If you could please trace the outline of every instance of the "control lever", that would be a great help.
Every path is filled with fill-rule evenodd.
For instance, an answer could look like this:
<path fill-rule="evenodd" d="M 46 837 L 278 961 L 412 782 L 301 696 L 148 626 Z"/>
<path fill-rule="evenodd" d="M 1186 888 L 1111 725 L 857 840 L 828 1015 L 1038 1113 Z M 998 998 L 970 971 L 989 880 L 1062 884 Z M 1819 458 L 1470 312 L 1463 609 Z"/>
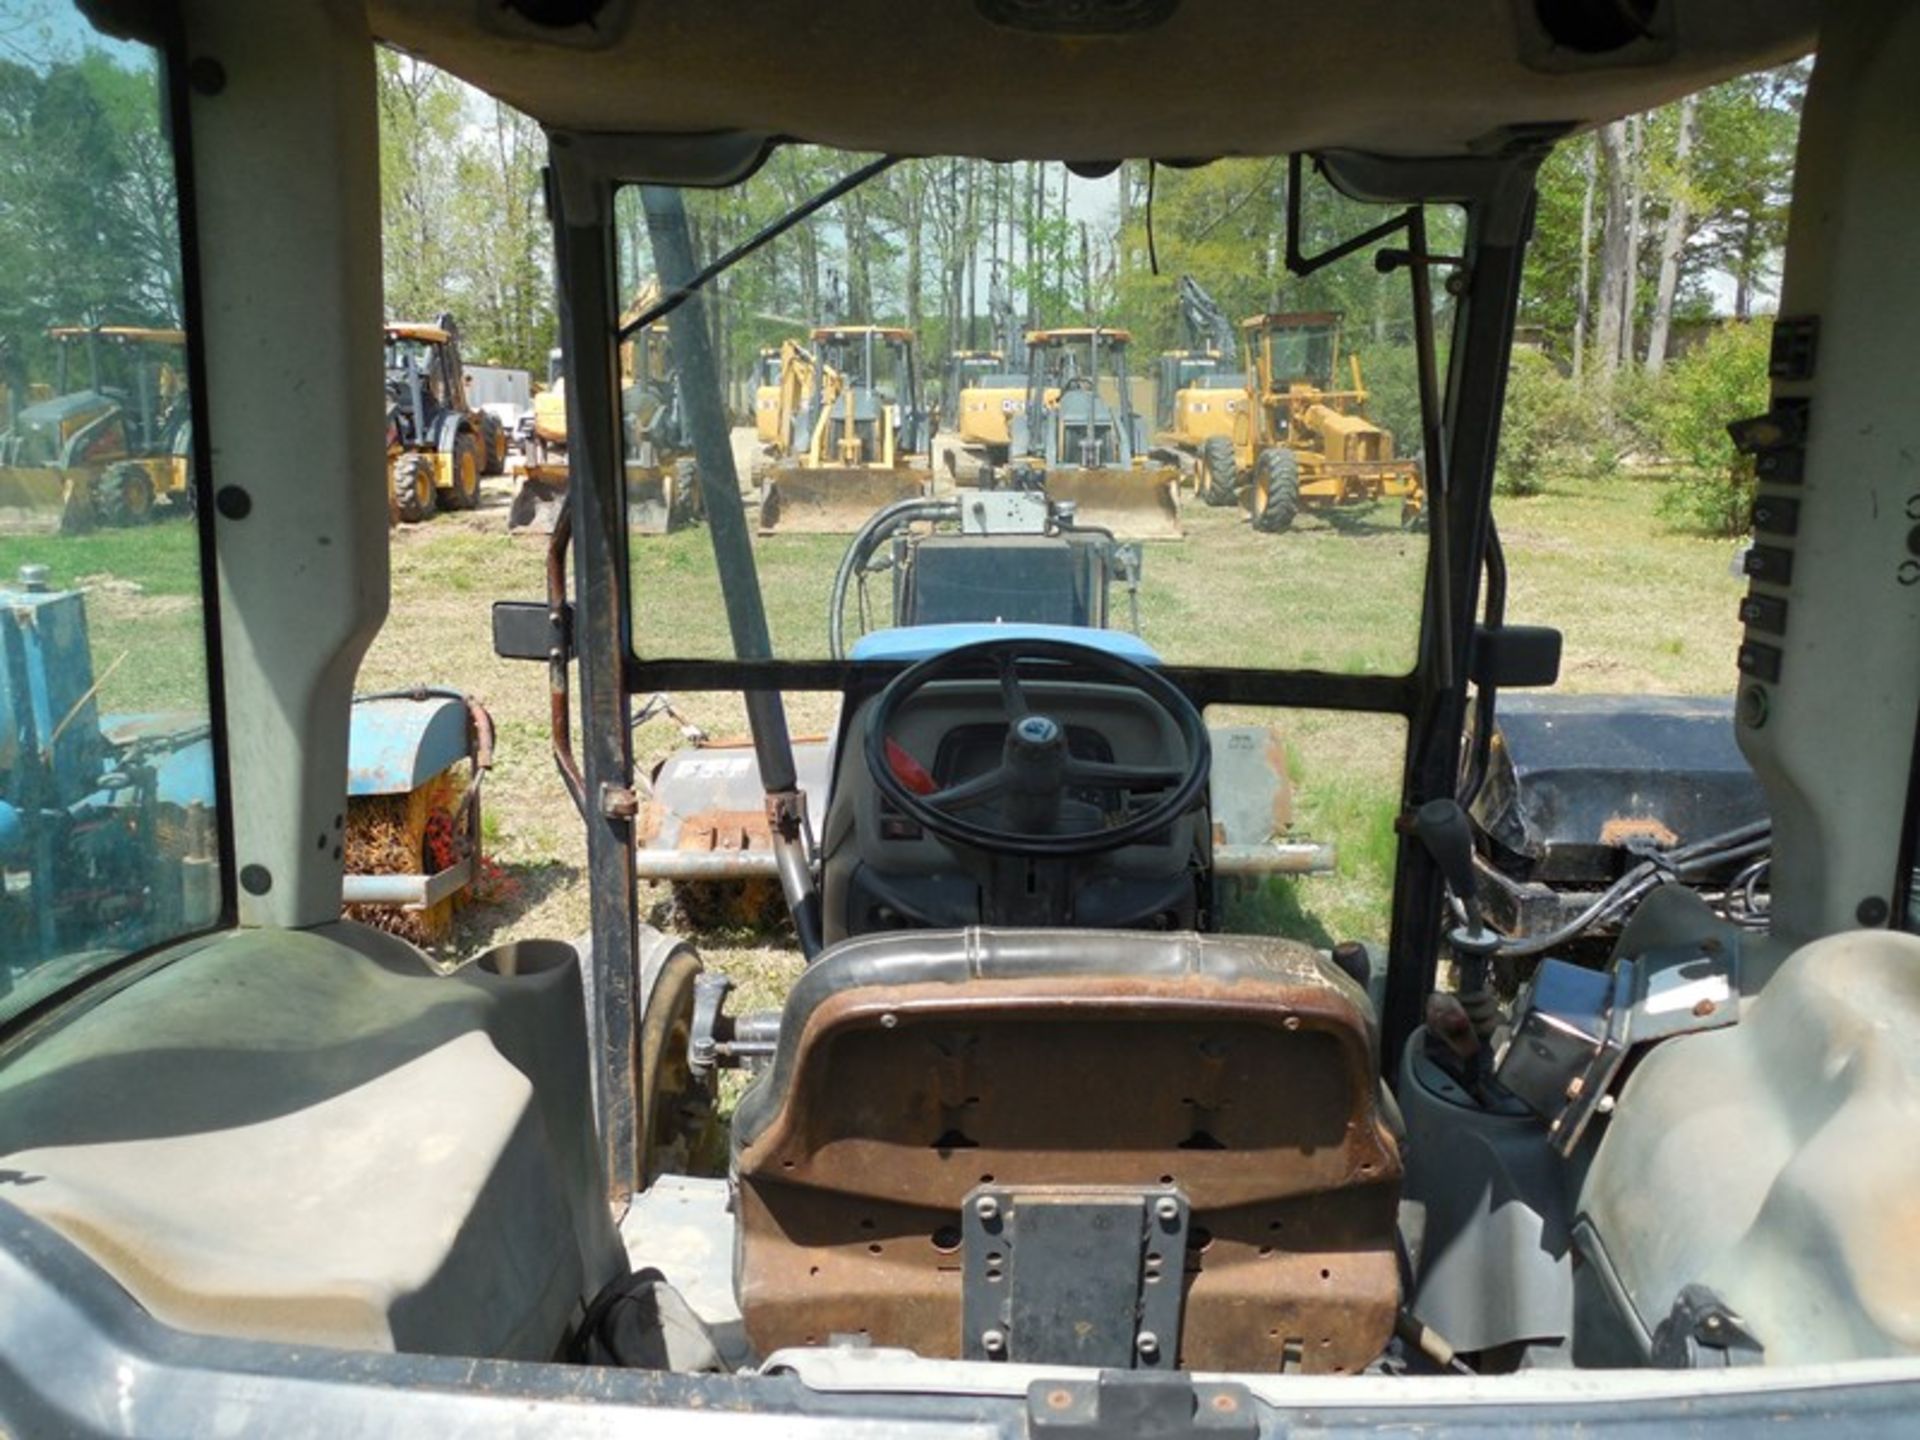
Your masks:
<path fill-rule="evenodd" d="M 1484 925 L 1478 901 L 1473 859 L 1473 839 L 1466 813 L 1455 799 L 1442 797 L 1423 803 L 1415 813 L 1412 830 L 1439 868 L 1448 891 L 1465 912 L 1465 923 L 1448 931 L 1448 943 L 1463 961 L 1483 961 L 1499 950 L 1502 937 Z"/>
<path fill-rule="evenodd" d="M 1446 938 L 1459 963 L 1457 997 L 1480 1044 L 1464 1058 L 1471 1088 L 1487 1078 L 1487 1046 L 1503 1019 L 1498 1001 L 1487 987 L 1488 960 L 1499 951 L 1503 938 L 1484 923 L 1477 896 L 1471 828 L 1465 811 L 1454 798 L 1444 797 L 1426 802 L 1415 812 L 1412 829 L 1440 870 L 1448 890 L 1465 915 L 1464 923 L 1450 928 Z"/>

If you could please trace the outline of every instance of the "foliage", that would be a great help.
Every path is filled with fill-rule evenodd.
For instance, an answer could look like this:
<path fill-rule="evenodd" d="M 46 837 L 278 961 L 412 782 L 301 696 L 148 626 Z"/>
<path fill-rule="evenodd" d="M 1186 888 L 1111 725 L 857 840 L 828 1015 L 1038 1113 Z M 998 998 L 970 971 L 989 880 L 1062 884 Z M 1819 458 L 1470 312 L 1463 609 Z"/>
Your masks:
<path fill-rule="evenodd" d="M 1511 355 L 1495 478 L 1497 493 L 1519 497 L 1539 495 L 1553 479 L 1590 476 L 1606 465 L 1607 449 L 1592 391 L 1562 375 L 1550 359 L 1539 351 L 1520 349 Z"/>
<path fill-rule="evenodd" d="M 448 311 L 461 323 L 466 361 L 520 366 L 543 376 L 556 330 L 550 262 L 551 238 L 539 196 L 546 144 L 537 124 L 500 102 L 482 97 L 450 76 L 419 61 L 383 50 L 378 58 L 384 278 L 389 319 L 431 320 Z"/>
<path fill-rule="evenodd" d="M 1675 465 L 1675 476 L 1660 505 L 1661 515 L 1685 528 L 1723 536 L 1738 536 L 1747 529 L 1754 482 L 1752 462 L 1736 453 L 1725 428 L 1730 421 L 1763 411 L 1767 404 L 1771 323 L 1764 321 L 1731 324 L 1719 330 L 1672 367 L 1653 410 L 1665 451 Z"/>
<path fill-rule="evenodd" d="M 110 50 L 91 46 L 37 66 L 0 59 L 0 252 L 8 257 L 0 272 L 0 343 L 6 373 L 0 383 L 20 384 L 50 374 L 47 331 L 52 325 L 96 323 L 177 326 L 182 315 L 177 214 L 169 149 L 160 129 L 159 83 L 150 54 L 133 47 Z"/>
<path fill-rule="evenodd" d="M 1627 183 L 1638 217 L 1638 245 L 1629 252 L 1632 333 L 1641 348 L 1652 326 L 1662 225 L 1675 201 L 1684 201 L 1687 213 L 1673 313 L 1680 318 L 1703 318 L 1713 310 L 1715 287 L 1731 286 L 1735 314 L 1744 317 L 1769 290 L 1771 271 L 1784 240 L 1796 137 L 1809 67 L 1803 62 L 1727 81 L 1701 93 L 1696 110 L 1694 143 L 1684 167 L 1676 158 L 1677 105 L 1636 118 L 1638 143 L 1628 157 Z M 1584 239 L 1588 345 L 1594 341 L 1593 309 L 1602 289 L 1603 160 L 1591 134 L 1559 145 L 1539 171 L 1534 231 L 1525 267 L 1520 323 L 1534 332 L 1563 365 L 1573 365 L 1577 318 L 1582 311 L 1582 245 Z M 1594 192 L 1585 237 L 1582 220 L 1590 185 Z"/>

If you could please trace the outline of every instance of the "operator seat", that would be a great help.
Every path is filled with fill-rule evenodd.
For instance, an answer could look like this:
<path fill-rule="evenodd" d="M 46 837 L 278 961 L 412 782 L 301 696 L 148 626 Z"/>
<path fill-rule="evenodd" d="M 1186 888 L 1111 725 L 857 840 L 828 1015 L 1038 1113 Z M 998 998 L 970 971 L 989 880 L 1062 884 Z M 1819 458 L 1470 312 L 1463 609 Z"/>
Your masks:
<path fill-rule="evenodd" d="M 773 1061 L 740 1099 L 731 1132 L 738 1221 L 736 1287 L 748 1336 L 760 1355 L 853 1332 L 933 1358 L 964 1355 L 963 1287 L 985 1283 L 962 1250 L 961 1225 L 983 1185 L 1018 1196 L 1065 1185 L 1183 1196 L 1188 1207 L 1184 1322 L 1165 1355 L 1190 1369 L 1356 1371 L 1381 1353 L 1399 1308 L 1395 1229 L 1401 1160 L 1379 1112 L 1375 1026 L 1364 992 L 1309 946 L 1273 938 L 1107 931 L 968 928 L 866 935 L 829 948 L 790 992 Z M 1181 1256 L 1147 1258 L 1180 1279 Z"/>

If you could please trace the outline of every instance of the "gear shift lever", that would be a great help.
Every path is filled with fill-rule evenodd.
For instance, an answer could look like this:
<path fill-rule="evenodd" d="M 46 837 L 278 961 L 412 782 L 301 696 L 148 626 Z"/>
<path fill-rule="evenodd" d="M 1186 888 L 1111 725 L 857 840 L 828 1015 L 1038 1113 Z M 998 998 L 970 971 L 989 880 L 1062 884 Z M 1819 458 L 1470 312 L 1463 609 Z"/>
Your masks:
<path fill-rule="evenodd" d="M 1448 891 L 1461 906 L 1466 920 L 1448 931 L 1447 940 L 1460 965 L 1456 1000 L 1464 1011 L 1478 1042 L 1472 1052 L 1464 1057 L 1469 1088 L 1478 1093 L 1478 1084 L 1488 1076 L 1486 1048 L 1501 1018 L 1497 1003 L 1487 989 L 1488 961 L 1500 948 L 1501 937 L 1484 924 L 1477 896 L 1471 828 L 1464 810 L 1453 798 L 1438 798 L 1421 805 L 1414 815 L 1412 830 L 1440 870 Z"/>
<path fill-rule="evenodd" d="M 1501 937 L 1483 925 L 1474 873 L 1472 832 L 1464 809 L 1452 798 L 1440 798 L 1423 803 L 1415 813 L 1413 831 L 1441 871 L 1446 886 L 1465 911 L 1465 924 L 1449 931 L 1449 942 L 1462 956 L 1486 957 L 1498 949 Z"/>

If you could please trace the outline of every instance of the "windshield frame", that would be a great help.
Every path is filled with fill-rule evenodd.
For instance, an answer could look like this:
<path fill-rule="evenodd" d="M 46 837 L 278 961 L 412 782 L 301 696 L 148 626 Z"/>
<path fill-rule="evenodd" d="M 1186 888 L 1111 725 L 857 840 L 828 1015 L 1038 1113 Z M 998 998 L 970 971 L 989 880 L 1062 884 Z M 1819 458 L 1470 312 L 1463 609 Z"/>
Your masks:
<path fill-rule="evenodd" d="M 12 1015 L 0 1019 L 0 1050 L 27 1042 L 51 1018 L 103 998 L 157 961 L 163 964 L 188 952 L 206 937 L 238 925 L 238 870 L 231 783 L 217 550 L 213 520 L 217 512 L 210 443 L 191 446 L 192 513 L 176 523 L 193 525 L 198 564 L 200 618 L 207 690 L 207 727 L 213 774 L 213 826 L 218 855 L 219 907 L 208 925 L 170 934 L 77 971 Z M 150 28 L 131 38 L 154 49 L 160 126 L 171 164 L 178 232 L 183 343 L 175 353 L 181 356 L 192 434 L 209 436 L 202 278 L 197 238 L 187 45 L 182 17 L 175 7 L 165 7 Z M 60 345 L 62 360 L 75 345 L 98 346 L 103 338 L 94 333 Z"/>
<path fill-rule="evenodd" d="M 580 736 L 597 992 L 604 997 L 597 1065 L 603 1082 L 602 1144 L 612 1191 L 629 1181 L 635 1115 L 620 1087 L 634 1064 L 633 999 L 624 964 L 642 922 L 632 853 L 638 800 L 629 718 L 632 697 L 662 690 L 712 690 L 743 695 L 768 796 L 790 796 L 795 784 L 781 693 L 808 691 L 854 693 L 891 679 L 899 663 L 778 659 L 767 643 L 764 616 L 740 596 L 733 660 L 648 658 L 635 651 L 619 403 L 616 196 L 624 185 L 723 189 L 748 177 L 768 152 L 739 138 L 627 137 L 617 147 L 556 133 L 549 186 L 555 229 L 563 349 L 569 357 L 573 653 L 578 665 Z M 1316 171 L 1350 198 L 1386 205 L 1449 204 L 1463 211 L 1464 237 L 1459 256 L 1423 256 L 1429 266 L 1454 271 L 1446 373 L 1434 381 L 1441 404 L 1426 419 L 1435 518 L 1414 666 L 1403 676 L 1168 664 L 1162 672 L 1200 706 L 1227 704 L 1398 716 L 1408 721 L 1400 793 L 1402 808 L 1452 795 L 1457 782 L 1481 579 L 1490 543 L 1493 464 L 1535 174 L 1550 146 L 1529 140 L 1499 154 L 1435 160 L 1371 157 L 1336 151 L 1316 157 Z M 1389 1068 L 1418 1024 L 1434 977 L 1445 915 L 1440 870 L 1421 846 L 1402 842 L 1396 850 L 1380 1060 Z M 744 514 L 707 518 L 714 545 L 747 545 Z M 1403 209 L 1367 243 L 1385 245 L 1396 226 L 1412 241 L 1414 209 Z M 728 433 L 724 415 L 695 422 L 696 455 L 708 471 L 700 427 Z M 660 268 L 693 276 L 693 256 L 661 257 Z M 749 572 L 722 585 L 723 597 L 758 579 Z"/>

